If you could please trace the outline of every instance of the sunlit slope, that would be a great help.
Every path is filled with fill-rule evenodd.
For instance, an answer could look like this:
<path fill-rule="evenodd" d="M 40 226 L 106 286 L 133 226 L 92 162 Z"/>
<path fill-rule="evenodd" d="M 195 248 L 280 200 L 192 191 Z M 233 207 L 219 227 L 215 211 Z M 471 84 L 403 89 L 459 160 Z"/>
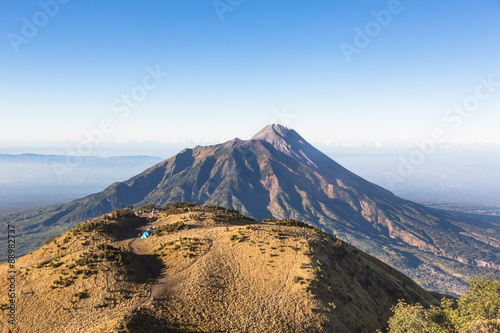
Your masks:
<path fill-rule="evenodd" d="M 436 303 L 435 299 L 410 279 L 378 260 L 334 237 L 298 221 L 255 220 L 244 217 L 235 211 L 213 206 L 204 207 L 193 204 L 177 204 L 157 213 L 158 220 L 151 223 L 125 210 L 117 212 L 107 220 L 98 219 L 85 223 L 50 242 L 31 254 L 18 259 L 16 264 L 19 269 L 17 276 L 18 301 L 16 332 L 64 331 L 107 332 L 130 330 L 134 332 L 188 332 L 211 331 L 284 332 L 371 332 L 384 326 L 390 314 L 390 307 L 402 298 L 425 304 Z M 0 292 L 5 295 L 7 265 L 0 266 Z M 136 235 L 148 226 L 156 227 L 153 234 L 144 240 Z M 2 325 L 6 326 L 6 311 L 2 311 Z M 1 304 L 6 304 L 4 295 Z"/>

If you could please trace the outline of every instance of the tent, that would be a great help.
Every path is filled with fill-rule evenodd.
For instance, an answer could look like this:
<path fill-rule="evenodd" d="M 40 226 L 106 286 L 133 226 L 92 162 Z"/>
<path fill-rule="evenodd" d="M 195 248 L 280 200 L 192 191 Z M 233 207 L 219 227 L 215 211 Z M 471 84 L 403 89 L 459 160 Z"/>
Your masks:
<path fill-rule="evenodd" d="M 146 238 L 150 235 L 149 234 L 148 232 L 144 232 L 141 237 L 142 238 Z"/>

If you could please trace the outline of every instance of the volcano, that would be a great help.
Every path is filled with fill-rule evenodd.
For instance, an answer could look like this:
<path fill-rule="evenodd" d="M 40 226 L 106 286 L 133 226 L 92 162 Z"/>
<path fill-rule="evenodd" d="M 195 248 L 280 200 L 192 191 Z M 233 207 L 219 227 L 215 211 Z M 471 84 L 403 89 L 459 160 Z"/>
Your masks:
<path fill-rule="evenodd" d="M 36 234 L 47 227 L 53 230 L 74 226 L 76 222 L 108 212 L 121 206 L 153 203 L 160 205 L 177 201 L 195 202 L 233 208 L 255 219 L 273 218 L 280 219 L 289 218 L 305 221 L 366 251 L 403 272 L 428 289 L 459 295 L 467 286 L 467 281 L 471 276 L 489 273 L 500 278 L 500 221 L 492 217 L 468 215 L 434 209 L 400 198 L 389 191 L 354 174 L 311 145 L 294 130 L 275 123 L 267 126 L 248 140 L 234 139 L 224 143 L 210 146 L 199 146 L 183 151 L 124 182 L 114 183 L 102 192 L 66 204 L 58 205 L 15 219 L 27 234 Z"/>

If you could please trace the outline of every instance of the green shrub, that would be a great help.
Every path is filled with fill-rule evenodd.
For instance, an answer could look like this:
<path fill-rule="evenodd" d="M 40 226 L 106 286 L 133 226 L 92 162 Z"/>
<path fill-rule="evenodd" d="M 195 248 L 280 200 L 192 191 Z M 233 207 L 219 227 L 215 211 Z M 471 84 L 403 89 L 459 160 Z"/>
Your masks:
<path fill-rule="evenodd" d="M 95 255 L 91 252 L 86 252 L 82 254 L 79 259 L 75 260 L 75 263 L 80 266 L 84 266 L 89 264 L 93 262 L 95 258 Z"/>
<path fill-rule="evenodd" d="M 160 236 L 165 233 L 169 233 L 182 230 L 186 230 L 190 227 L 184 223 L 179 221 L 179 222 L 174 223 L 161 226 L 155 230 L 153 234 L 157 236 Z"/>
<path fill-rule="evenodd" d="M 111 233 L 112 231 L 111 227 L 109 222 L 102 220 L 96 222 L 88 221 L 81 224 L 77 225 L 77 227 L 73 229 L 73 234 L 76 235 L 80 234 L 82 232 L 90 232 L 95 230 L 100 232 Z"/>
<path fill-rule="evenodd" d="M 58 285 L 62 287 L 66 287 L 71 285 L 72 283 L 73 285 L 73 277 L 70 277 L 64 278 L 61 276 L 59 276 L 59 279 L 54 281 L 53 284 L 57 286 Z"/>
<path fill-rule="evenodd" d="M 121 208 L 116 210 L 115 210 L 111 213 L 111 217 L 110 217 L 112 220 L 125 219 L 135 218 L 135 213 L 132 209 L 126 208 L 127 209 Z"/>
<path fill-rule="evenodd" d="M 281 219 L 283 220 L 278 220 L 274 222 L 276 225 L 289 226 L 312 229 L 315 228 L 306 223 L 293 219 Z"/>
<path fill-rule="evenodd" d="M 189 219 L 190 219 L 194 221 L 201 221 L 201 215 L 199 214 L 189 214 Z"/>
<path fill-rule="evenodd" d="M 500 327 L 500 280 L 491 281 L 488 277 L 476 277 L 470 283 L 470 288 L 457 302 L 447 298 L 443 298 L 439 306 L 432 306 L 426 310 L 421 304 L 410 305 L 401 300 L 392 308 L 393 316 L 388 320 L 389 333 L 411 332 L 497 332 Z"/>
<path fill-rule="evenodd" d="M 47 259 L 49 260 L 46 260 L 36 265 L 35 268 L 41 268 L 51 263 L 52 261 L 52 259 Z"/>
<path fill-rule="evenodd" d="M 153 209 L 155 208 L 155 204 L 153 203 L 149 204 L 147 204 L 139 207 L 137 210 L 138 211 L 143 211 L 148 210 L 148 211 Z"/>
<path fill-rule="evenodd" d="M 55 242 L 56 238 L 57 237 L 53 236 L 51 237 L 44 242 L 45 245 L 47 245 L 53 242 Z"/>
<path fill-rule="evenodd" d="M 53 262 L 51 265 L 51 267 L 56 268 L 64 264 L 62 263 L 64 262 Z"/>

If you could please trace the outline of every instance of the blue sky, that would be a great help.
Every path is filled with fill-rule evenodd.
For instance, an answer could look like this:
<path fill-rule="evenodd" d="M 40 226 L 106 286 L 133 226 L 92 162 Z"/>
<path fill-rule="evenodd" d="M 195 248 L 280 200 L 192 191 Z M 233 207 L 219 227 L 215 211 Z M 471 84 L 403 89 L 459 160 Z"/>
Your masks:
<path fill-rule="evenodd" d="M 441 0 L 361 1 L 230 0 L 210 1 L 177 0 L 163 1 L 111 1 L 53 0 L 31 1 L 0 0 L 0 99 L 3 125 L 0 134 L 0 153 L 14 147 L 66 146 L 91 140 L 89 152 L 96 153 L 102 145 L 119 142 L 141 143 L 146 147 L 157 142 L 189 146 L 214 143 L 237 137 L 247 139 L 269 123 L 276 122 L 292 127 L 313 144 L 330 145 L 412 143 L 432 138 L 432 132 L 439 128 L 447 135 L 444 144 L 476 145 L 495 144 L 500 147 L 500 27 L 500 1 Z M 461 113 L 452 110 L 457 103 L 470 109 Z"/>

